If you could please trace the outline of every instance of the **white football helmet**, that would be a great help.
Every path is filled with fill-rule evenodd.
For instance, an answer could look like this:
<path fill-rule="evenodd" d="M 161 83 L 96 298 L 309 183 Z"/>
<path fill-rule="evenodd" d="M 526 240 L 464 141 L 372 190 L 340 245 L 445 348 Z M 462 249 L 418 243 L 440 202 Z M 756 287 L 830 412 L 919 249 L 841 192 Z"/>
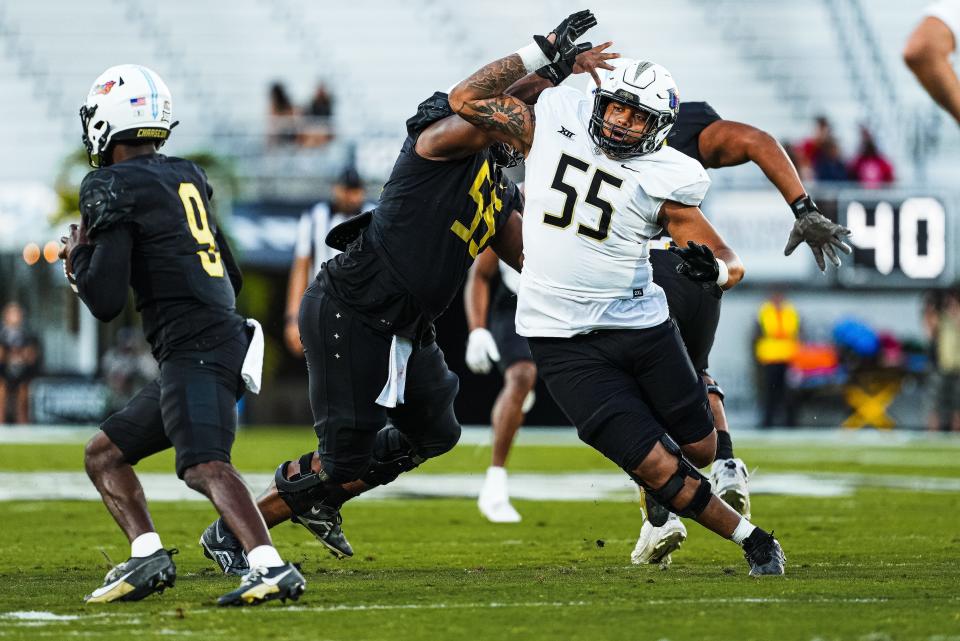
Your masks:
<path fill-rule="evenodd" d="M 625 159 L 651 153 L 660 149 L 679 114 L 679 91 L 670 72 L 662 66 L 651 62 L 628 59 L 612 60 L 614 70 L 597 69 L 602 83 L 598 88 L 593 78 L 589 79 L 588 92 L 594 96 L 594 107 L 589 129 L 591 137 L 598 148 L 611 158 Z M 647 113 L 648 117 L 643 131 L 628 129 L 603 121 L 607 106 L 612 100 Z M 604 135 L 604 129 L 616 134 L 619 140 Z"/>
<path fill-rule="evenodd" d="M 139 65 L 125 64 L 109 68 L 95 80 L 80 111 L 84 142 L 91 167 L 106 166 L 110 161 L 108 150 L 112 143 L 121 140 L 154 141 L 158 149 L 169 136 L 171 129 L 178 123 L 172 122 L 172 96 L 166 84 L 156 72 Z"/>

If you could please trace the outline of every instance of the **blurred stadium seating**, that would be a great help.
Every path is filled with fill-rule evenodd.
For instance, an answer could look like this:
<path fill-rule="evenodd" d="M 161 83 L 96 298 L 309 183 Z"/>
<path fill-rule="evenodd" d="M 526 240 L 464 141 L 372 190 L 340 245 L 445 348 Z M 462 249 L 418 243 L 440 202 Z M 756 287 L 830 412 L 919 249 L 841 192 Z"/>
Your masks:
<path fill-rule="evenodd" d="M 486 62 L 510 52 L 581 4 L 570 1 L 455 3 L 438 0 L 327 2 L 304 0 L 169 0 L 159 5 L 123 0 L 10 0 L 0 4 L 0 131 L 0 208 L 14 225 L 0 241 L 0 265 L 10 291 L 40 309 L 48 370 L 90 374 L 96 369 L 98 330 L 90 317 L 48 293 L 64 286 L 53 265 L 44 272 L 24 265 L 18 254 L 27 241 L 43 244 L 57 235 L 26 212 L 50 209 L 50 185 L 64 158 L 80 151 L 77 110 L 94 77 L 113 64 L 136 62 L 155 68 L 171 86 L 179 125 L 166 150 L 177 155 L 204 150 L 229 160 L 239 186 L 232 229 L 248 269 L 273 283 L 269 290 L 282 291 L 296 213 L 326 192 L 331 178 L 351 159 L 374 190 L 386 178 L 404 134 L 403 124 L 418 102 L 435 90 L 444 90 Z M 783 0 L 677 0 L 655 3 L 596 0 L 590 4 L 600 23 L 589 35 L 594 44 L 609 38 L 623 55 L 656 60 L 674 72 L 683 100 L 708 100 L 724 117 L 754 124 L 789 142 L 809 136 L 814 115 L 828 115 L 847 158 L 855 151 L 858 124 L 866 123 L 897 170 L 896 192 L 872 193 L 814 185 L 813 195 L 842 219 L 849 201 L 902 203 L 906 197 L 932 195 L 945 203 L 948 222 L 956 204 L 953 174 L 960 159 L 960 133 L 923 91 L 899 58 L 908 33 L 919 20 L 924 1 L 830 0 L 796 3 Z M 823 338 L 840 315 L 860 312 L 899 335 L 921 340 L 920 292 L 960 274 L 953 252 L 938 280 L 894 283 L 876 270 L 869 252 L 839 275 L 820 276 L 807 254 L 782 259 L 782 244 L 789 215 L 781 199 L 754 165 L 710 172 L 715 185 L 704 209 L 749 264 L 746 285 L 725 304 L 712 367 L 725 384 L 730 408 L 748 410 L 754 402 L 749 331 L 766 287 L 788 283 L 814 338 Z M 334 94 L 333 143 L 319 148 L 268 145 L 268 86 L 282 81 L 297 104 L 305 104 L 319 80 Z M 453 367 L 461 371 L 462 316 L 453 308 L 441 328 Z M 465 374 L 464 381 L 481 406 L 492 398 L 495 383 Z M 264 300 L 255 312 L 270 324 L 277 302 Z M 941 242 L 951 253 L 959 236 L 951 221 Z M 890 247 L 898 237 L 881 239 Z"/>
<path fill-rule="evenodd" d="M 171 0 L 159 6 L 122 0 L 6 2 L 0 8 L 0 145 L 18 152 L 0 159 L 0 169 L 7 178 L 50 179 L 60 159 L 77 146 L 77 122 L 64 114 L 73 114 L 94 76 L 113 63 L 134 61 L 154 68 L 167 79 L 176 99 L 175 112 L 181 124 L 170 147 L 180 152 L 204 148 L 239 158 L 244 174 L 327 174 L 339 164 L 343 150 L 309 154 L 309 162 L 261 157 L 266 119 L 266 88 L 273 79 L 282 79 L 295 95 L 305 99 L 314 83 L 322 77 L 336 95 L 335 127 L 341 142 L 357 146 L 362 160 L 375 173 L 386 171 L 410 108 L 433 89 L 445 89 L 481 63 L 507 52 L 573 6 L 570 2 L 521 3 L 500 1 L 454 4 L 435 0 L 395 3 L 367 0 L 351 3 L 318 3 L 304 0 L 276 3 L 265 0 L 236 0 L 228 5 L 212 0 Z M 917 136 L 941 133 L 940 152 L 954 159 L 959 148 L 955 127 L 935 127 L 939 115 L 899 60 L 899 51 L 923 4 L 829 0 L 798 4 L 781 0 L 675 0 L 669 3 L 633 3 L 599 0 L 592 5 L 601 22 L 592 39 L 611 38 L 623 54 L 655 59 L 674 71 L 684 99 L 708 99 L 726 117 L 750 122 L 788 140 L 805 134 L 811 116 L 822 112 L 831 117 L 846 149 L 851 150 L 858 121 L 871 122 L 886 153 L 905 168 Z M 757 178 L 746 170 L 725 173 L 723 180 Z M 931 176 L 939 178 L 938 156 L 929 163 Z M 891 80 L 880 90 L 870 89 L 886 78 Z"/>

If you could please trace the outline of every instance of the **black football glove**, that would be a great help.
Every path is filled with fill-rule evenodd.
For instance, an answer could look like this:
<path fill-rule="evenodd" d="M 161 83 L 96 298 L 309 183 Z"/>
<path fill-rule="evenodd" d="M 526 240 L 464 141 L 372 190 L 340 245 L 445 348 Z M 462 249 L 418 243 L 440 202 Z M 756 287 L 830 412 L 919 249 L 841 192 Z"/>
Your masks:
<path fill-rule="evenodd" d="M 806 242 L 810 247 L 813 253 L 817 264 L 822 272 L 826 269 L 824 254 L 837 267 L 841 267 L 841 262 L 836 250 L 849 254 L 853 251 L 845 241 L 850 234 L 850 230 L 831 221 L 820 213 L 815 203 L 809 196 L 805 195 L 790 204 L 796 219 L 784 251 L 785 255 L 789 256 L 801 242 Z"/>
<path fill-rule="evenodd" d="M 683 261 L 677 266 L 677 272 L 696 282 L 716 283 L 719 277 L 720 269 L 711 249 L 706 245 L 688 241 L 688 248 L 672 246 L 668 249 Z"/>
<path fill-rule="evenodd" d="M 593 47 L 590 43 L 577 44 L 576 41 L 588 30 L 597 24 L 597 20 L 590 10 L 583 10 L 572 14 L 560 23 L 552 32 L 557 36 L 554 43 L 549 42 L 546 36 L 534 35 L 534 41 L 551 63 L 535 71 L 537 74 L 551 81 L 553 85 L 558 85 L 571 74 L 577 55 Z"/>

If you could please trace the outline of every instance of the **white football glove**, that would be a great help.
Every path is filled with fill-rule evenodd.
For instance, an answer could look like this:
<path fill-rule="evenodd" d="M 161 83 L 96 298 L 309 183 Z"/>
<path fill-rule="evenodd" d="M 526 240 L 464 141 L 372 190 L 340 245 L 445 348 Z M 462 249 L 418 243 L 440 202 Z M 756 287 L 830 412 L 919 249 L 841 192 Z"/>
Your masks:
<path fill-rule="evenodd" d="M 465 360 L 470 371 L 476 374 L 486 374 L 490 372 L 493 362 L 500 361 L 500 354 L 492 334 L 485 328 L 476 328 L 470 332 L 466 350 Z"/>

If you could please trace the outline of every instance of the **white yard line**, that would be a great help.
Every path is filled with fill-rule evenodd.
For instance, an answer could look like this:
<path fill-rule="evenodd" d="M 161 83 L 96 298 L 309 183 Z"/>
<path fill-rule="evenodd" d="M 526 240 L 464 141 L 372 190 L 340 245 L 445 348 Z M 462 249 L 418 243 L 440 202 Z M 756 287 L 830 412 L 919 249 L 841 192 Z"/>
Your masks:
<path fill-rule="evenodd" d="M 849 496 L 859 487 L 876 487 L 914 491 L 939 492 L 960 492 L 960 478 L 948 478 L 889 475 L 762 473 L 751 478 L 750 489 L 754 495 L 764 494 L 821 497 Z M 511 497 L 521 500 L 554 501 L 636 500 L 636 486 L 623 473 L 595 473 L 544 474 L 518 473 L 510 475 Z M 101 500 L 83 472 L 1 472 L 0 477 L 0 501 L 24 500 Z M 403 476 L 393 483 L 361 496 L 363 501 L 371 501 L 403 498 L 472 498 L 477 496 L 484 478 L 483 473 L 471 474 L 434 474 L 414 473 Z M 144 473 L 139 475 L 147 497 L 153 501 L 203 501 L 203 497 L 188 488 L 172 474 Z M 246 474 L 245 478 L 254 491 L 266 487 L 273 478 L 273 474 Z"/>
<path fill-rule="evenodd" d="M 502 609 L 509 608 L 557 608 L 605 606 L 610 604 L 591 601 L 520 601 L 522 602 L 450 603 L 363 604 L 341 604 L 317 606 L 301 605 L 290 605 L 283 607 L 252 610 L 244 609 L 233 611 L 242 614 L 283 614 L 291 612 L 312 612 L 321 613 L 412 610 Z M 812 603 L 835 604 L 869 604 L 890 602 L 890 598 L 824 597 L 718 597 L 662 599 L 634 599 L 636 605 L 657 605 L 788 604 Z M 112 624 L 125 617 L 138 618 L 138 613 L 104 613 L 73 615 L 58 615 L 52 612 L 32 611 L 14 611 L 0 614 L 0 624 L 61 623 L 98 618 L 108 618 Z M 190 616 L 223 612 L 215 608 L 196 608 L 189 611 Z M 948 600 L 957 600 L 951 596 Z"/>
<path fill-rule="evenodd" d="M 895 430 L 887 432 L 874 430 L 810 429 L 799 428 L 770 430 L 738 429 L 735 436 L 738 445 L 751 446 L 802 445 L 860 448 L 865 446 L 876 447 L 898 447 L 904 444 L 926 444 L 949 449 L 960 449 L 960 436 L 953 434 L 929 433 L 921 431 Z M 0 444 L 84 443 L 98 429 L 94 426 L 51 426 L 29 425 L 25 426 L 0 426 Z M 577 438 L 576 431 L 570 427 L 537 427 L 520 430 L 516 441 L 520 445 L 586 446 Z M 463 427 L 460 445 L 485 445 L 491 443 L 491 431 L 489 426 L 468 425 Z M 312 427 L 303 426 L 305 438 L 312 437 Z M 246 428 L 241 428 L 238 438 L 242 439 Z"/>

